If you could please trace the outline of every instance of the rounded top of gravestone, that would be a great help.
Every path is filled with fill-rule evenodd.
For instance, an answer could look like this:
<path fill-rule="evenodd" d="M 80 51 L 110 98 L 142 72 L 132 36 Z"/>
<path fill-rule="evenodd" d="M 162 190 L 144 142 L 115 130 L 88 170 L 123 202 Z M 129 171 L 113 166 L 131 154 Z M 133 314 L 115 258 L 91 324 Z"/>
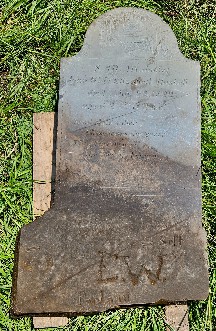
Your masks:
<path fill-rule="evenodd" d="M 153 62 L 159 60 L 180 60 L 191 61 L 183 56 L 179 50 L 176 38 L 173 32 L 167 23 L 166 23 L 157 15 L 149 11 L 139 8 L 134 8 L 130 7 L 124 8 L 120 7 L 109 11 L 94 20 L 88 29 L 85 38 L 84 44 L 79 54 L 79 55 L 91 57 L 95 58 L 100 57 L 106 57 L 121 56 L 121 54 L 125 54 L 129 57 L 136 57 L 149 58 L 149 61 Z"/>
<path fill-rule="evenodd" d="M 71 128 L 78 131 L 82 127 L 97 129 L 104 132 L 108 130 L 129 137 L 137 144 L 147 144 L 161 153 L 174 160 L 190 166 L 200 166 L 200 131 L 199 127 L 200 115 L 200 101 L 199 96 L 200 78 L 199 63 L 185 58 L 181 53 L 178 47 L 176 38 L 170 27 L 155 14 L 143 9 L 135 8 L 118 8 L 107 12 L 95 20 L 90 26 L 86 34 L 84 45 L 79 53 L 75 56 L 63 59 L 61 67 L 61 93 L 70 110 Z M 79 97 L 82 90 L 83 98 Z M 76 118 L 76 123 L 71 119 Z"/>

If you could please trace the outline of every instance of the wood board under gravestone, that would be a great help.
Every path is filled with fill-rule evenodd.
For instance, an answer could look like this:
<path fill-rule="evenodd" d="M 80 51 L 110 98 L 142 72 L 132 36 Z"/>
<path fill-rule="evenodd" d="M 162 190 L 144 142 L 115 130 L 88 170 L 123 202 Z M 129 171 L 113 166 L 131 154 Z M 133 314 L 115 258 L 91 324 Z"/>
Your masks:
<path fill-rule="evenodd" d="M 43 216 L 22 229 L 19 236 L 12 301 L 12 311 L 14 315 L 72 315 L 102 311 L 112 308 L 143 304 L 205 299 L 208 294 L 208 270 L 206 254 L 206 238 L 201 221 L 200 132 L 200 100 L 199 96 L 200 76 L 199 63 L 186 59 L 179 50 L 172 30 L 156 15 L 145 10 L 132 8 L 118 8 L 101 16 L 92 23 L 87 32 L 83 48 L 75 57 L 62 59 L 61 63 L 57 149 L 57 178 L 54 205 Z"/>

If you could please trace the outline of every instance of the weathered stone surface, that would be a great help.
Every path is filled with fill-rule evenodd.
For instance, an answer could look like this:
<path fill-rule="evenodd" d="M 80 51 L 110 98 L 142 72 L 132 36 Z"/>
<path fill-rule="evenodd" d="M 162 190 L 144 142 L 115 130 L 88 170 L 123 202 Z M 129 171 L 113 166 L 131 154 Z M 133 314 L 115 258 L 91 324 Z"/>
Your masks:
<path fill-rule="evenodd" d="M 57 177 L 55 203 L 45 215 L 22 229 L 19 240 L 13 297 L 13 311 L 14 315 L 57 313 L 64 315 L 96 312 L 121 306 L 203 299 L 208 295 L 208 275 L 205 248 L 206 240 L 201 221 L 200 149 L 200 103 L 199 94 L 200 78 L 199 63 L 184 58 L 180 52 L 173 32 L 157 15 L 141 9 L 129 8 L 118 8 L 103 15 L 93 22 L 87 32 L 83 48 L 75 57 L 62 59 L 61 66 L 57 161 Z"/>

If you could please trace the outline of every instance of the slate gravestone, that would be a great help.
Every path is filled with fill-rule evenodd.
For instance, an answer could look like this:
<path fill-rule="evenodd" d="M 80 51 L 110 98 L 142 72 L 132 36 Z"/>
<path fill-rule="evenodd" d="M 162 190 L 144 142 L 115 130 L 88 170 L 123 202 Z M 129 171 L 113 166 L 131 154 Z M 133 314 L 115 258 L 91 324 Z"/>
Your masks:
<path fill-rule="evenodd" d="M 15 315 L 36 314 L 41 315 L 49 313 L 67 315 L 96 312 L 123 306 L 205 299 L 208 294 L 208 274 L 205 248 L 206 238 L 201 222 L 200 143 L 200 100 L 199 96 L 200 78 L 199 63 L 185 58 L 178 49 L 177 42 L 172 30 L 156 15 L 143 9 L 127 8 L 118 8 L 101 16 L 92 23 L 87 32 L 83 48 L 75 57 L 62 59 L 61 63 L 57 150 L 57 179 L 54 205 L 45 215 L 22 229 L 19 237 L 13 296 L 13 311 Z"/>

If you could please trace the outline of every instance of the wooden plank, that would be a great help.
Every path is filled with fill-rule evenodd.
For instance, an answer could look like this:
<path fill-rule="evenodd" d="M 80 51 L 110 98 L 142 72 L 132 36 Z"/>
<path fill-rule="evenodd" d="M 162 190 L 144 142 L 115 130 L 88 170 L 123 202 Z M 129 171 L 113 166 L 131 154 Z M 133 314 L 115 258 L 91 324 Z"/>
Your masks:
<path fill-rule="evenodd" d="M 179 331 L 189 331 L 188 314 L 188 306 L 185 304 L 179 305 L 175 304 L 177 305 L 168 305 L 165 307 L 166 321 L 167 325 L 168 323 L 167 330 L 168 331 L 172 330 Z"/>
<path fill-rule="evenodd" d="M 56 132 L 55 121 L 55 113 L 35 113 L 33 116 L 33 122 L 34 126 L 33 133 L 33 178 L 34 182 L 33 187 L 33 207 L 34 217 L 42 215 L 44 212 L 50 208 L 52 186 L 52 182 L 54 178 L 55 168 L 54 154 L 55 150 L 55 136 L 54 132 Z M 68 322 L 68 317 L 33 317 L 34 328 L 41 328 L 54 327 L 65 326 Z"/>
<path fill-rule="evenodd" d="M 34 128 L 33 133 L 33 178 L 34 182 L 33 191 L 34 215 L 35 217 L 41 215 L 50 208 L 52 184 L 52 180 L 54 179 L 55 165 L 53 159 L 55 144 L 54 140 L 55 120 L 55 113 L 35 113 L 33 117 Z M 169 305 L 165 307 L 166 319 L 166 323 L 172 327 L 175 331 L 187 331 L 189 330 L 187 305 Z M 33 317 L 33 323 L 35 328 L 41 328 L 65 326 L 68 322 L 68 318 L 64 317 Z M 167 326 L 167 330 L 171 330 L 171 328 Z"/>
<path fill-rule="evenodd" d="M 34 317 L 33 320 L 34 328 L 40 328 L 57 327 L 61 327 L 67 325 L 68 321 L 68 318 L 66 317 Z"/>
<path fill-rule="evenodd" d="M 34 182 L 33 189 L 34 216 L 41 216 L 44 212 L 50 208 L 51 196 L 51 184 L 52 174 L 53 152 L 53 141 L 54 119 L 54 113 L 35 113 L 33 116 L 33 122 L 34 126 L 33 135 L 33 178 Z"/>

